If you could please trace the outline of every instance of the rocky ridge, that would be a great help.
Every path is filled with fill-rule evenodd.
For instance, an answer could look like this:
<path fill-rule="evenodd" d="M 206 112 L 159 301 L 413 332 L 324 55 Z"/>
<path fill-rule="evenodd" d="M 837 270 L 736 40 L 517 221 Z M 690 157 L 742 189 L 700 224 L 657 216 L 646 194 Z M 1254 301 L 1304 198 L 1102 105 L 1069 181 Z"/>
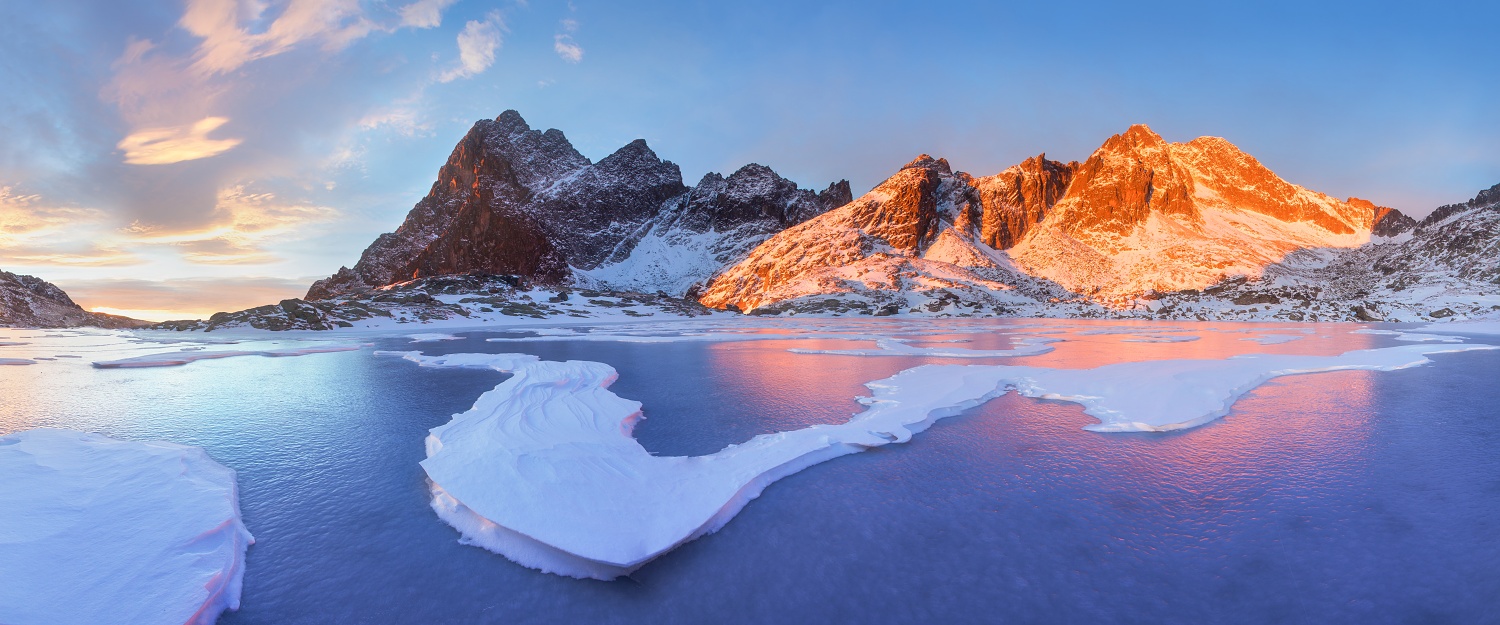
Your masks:
<path fill-rule="evenodd" d="M 458 144 L 426 197 L 420 200 L 397 231 L 379 236 L 354 265 L 312 285 L 306 299 L 322 300 L 422 277 L 473 272 L 519 275 L 538 284 L 559 285 L 578 283 L 596 287 L 671 292 L 678 295 L 777 231 L 848 201 L 848 182 L 836 183 L 820 194 L 801 189 L 761 165 L 748 165 L 727 178 L 711 173 L 692 189 L 684 186 L 678 166 L 660 158 L 640 139 L 593 164 L 576 150 L 560 130 L 532 130 L 516 111 L 506 111 L 493 120 L 480 120 Z"/>

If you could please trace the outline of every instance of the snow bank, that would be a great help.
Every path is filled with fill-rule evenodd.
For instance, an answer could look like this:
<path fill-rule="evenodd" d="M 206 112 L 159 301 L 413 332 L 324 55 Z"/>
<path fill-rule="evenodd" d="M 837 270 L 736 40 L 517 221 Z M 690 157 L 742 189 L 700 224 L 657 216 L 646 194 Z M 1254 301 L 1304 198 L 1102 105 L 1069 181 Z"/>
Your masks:
<path fill-rule="evenodd" d="M 0 553 L 0 624 L 103 623 L 210 625 L 225 610 L 239 607 L 245 550 L 254 540 L 241 522 L 234 472 L 211 460 L 200 448 L 160 442 L 129 442 L 68 430 L 38 429 L 0 437 Z"/>
<path fill-rule="evenodd" d="M 99 361 L 92 363 L 95 368 L 131 368 L 177 366 L 197 361 L 244 356 L 291 357 L 322 353 L 353 351 L 361 349 L 362 345 L 322 345 L 316 346 L 282 349 L 262 350 L 195 351 L 191 348 L 176 352 L 160 353 L 107 361 Z"/>
<path fill-rule="evenodd" d="M 1500 321 L 1456 321 L 1452 322 L 1429 324 L 1416 328 L 1421 331 L 1434 334 L 1455 334 L 1500 335 Z"/>
<path fill-rule="evenodd" d="M 1219 360 L 1170 360 L 1124 363 L 1084 369 L 991 365 L 923 365 L 866 385 L 873 395 L 859 401 L 869 407 L 846 422 L 760 436 L 710 455 L 691 457 L 653 457 L 630 436 L 641 414 L 641 405 L 607 391 L 618 373 L 606 364 L 582 361 L 552 362 L 521 354 L 455 354 L 429 357 L 412 352 L 387 352 L 430 367 L 481 367 L 515 374 L 480 397 L 472 408 L 429 432 L 422 466 L 432 483 L 434 511 L 463 535 L 463 542 L 481 546 L 530 567 L 557 574 L 608 580 L 628 573 L 681 544 L 720 528 L 770 483 L 821 461 L 885 444 L 905 442 L 938 419 L 958 414 L 1011 390 L 1032 397 L 1076 402 L 1101 422 L 1085 428 L 1102 432 L 1177 430 L 1202 424 L 1225 414 L 1237 398 L 1275 376 L 1350 369 L 1393 370 L 1427 363 L 1427 354 L 1496 348 L 1483 345 L 1415 345 L 1349 352 L 1338 356 L 1248 355 Z"/>

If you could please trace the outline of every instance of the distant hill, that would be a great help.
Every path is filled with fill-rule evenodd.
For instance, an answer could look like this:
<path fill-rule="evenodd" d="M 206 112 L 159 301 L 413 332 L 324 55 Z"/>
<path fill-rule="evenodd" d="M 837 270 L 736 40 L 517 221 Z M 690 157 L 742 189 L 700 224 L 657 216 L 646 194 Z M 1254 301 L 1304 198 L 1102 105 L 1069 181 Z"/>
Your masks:
<path fill-rule="evenodd" d="M 89 326 L 107 328 L 131 328 L 147 326 L 147 322 L 126 317 L 86 311 L 71 300 L 66 293 L 54 285 L 36 277 L 0 271 L 0 327 L 59 328 Z"/>

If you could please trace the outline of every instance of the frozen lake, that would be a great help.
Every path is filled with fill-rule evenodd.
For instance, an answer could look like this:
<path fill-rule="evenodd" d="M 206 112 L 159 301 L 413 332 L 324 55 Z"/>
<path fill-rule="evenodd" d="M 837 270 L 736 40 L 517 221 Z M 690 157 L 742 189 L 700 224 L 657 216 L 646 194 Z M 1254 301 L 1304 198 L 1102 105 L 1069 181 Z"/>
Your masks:
<path fill-rule="evenodd" d="M 1433 354 L 1430 364 L 1393 371 L 1340 371 L 1274 378 L 1244 395 L 1222 419 L 1170 433 L 1101 433 L 1081 429 L 1099 422 L 1074 403 L 1005 395 L 895 445 L 830 460 L 777 481 L 718 532 L 681 546 L 617 582 L 579 580 L 542 573 L 469 545 L 430 508 L 423 438 L 509 376 L 495 371 L 427 368 L 373 351 L 524 353 L 550 361 L 583 360 L 609 364 L 621 374 L 609 390 L 645 405 L 635 436 L 647 450 L 665 456 L 709 454 L 761 434 L 849 420 L 869 383 L 928 362 L 1083 369 L 1122 362 L 1260 354 L 1336 355 L 1355 350 L 1424 344 L 1421 336 L 1354 332 L 1377 326 L 1037 321 L 788 321 L 584 328 L 578 331 L 453 331 L 458 339 L 371 335 L 250 337 L 231 345 L 145 343 L 126 333 L 0 330 L 0 358 L 35 363 L 0 367 L 0 434 L 46 426 L 203 446 L 214 460 L 238 472 L 244 521 L 257 540 L 248 552 L 242 606 L 219 623 L 615 623 L 790 622 L 1492 623 L 1500 613 L 1500 351 Z M 89 364 L 168 352 L 301 349 L 333 346 L 359 349 L 288 357 L 242 356 L 160 368 L 95 368 Z M 1028 350 L 1033 355 L 979 358 L 831 353 L 911 350 Z M 671 340 L 707 331 L 789 333 L 774 340 Z M 1500 343 L 1500 337 L 1472 335 L 1466 343 Z"/>

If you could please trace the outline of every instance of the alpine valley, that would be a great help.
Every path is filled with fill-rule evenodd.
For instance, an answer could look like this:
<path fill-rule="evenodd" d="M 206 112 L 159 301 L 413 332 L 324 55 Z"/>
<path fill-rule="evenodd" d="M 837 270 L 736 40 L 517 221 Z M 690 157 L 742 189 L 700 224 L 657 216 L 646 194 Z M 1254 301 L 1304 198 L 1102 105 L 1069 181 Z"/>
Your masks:
<path fill-rule="evenodd" d="M 749 164 L 726 176 L 710 172 L 694 186 L 685 185 L 679 169 L 638 139 L 595 163 L 577 151 L 560 130 L 533 130 L 516 111 L 476 123 L 438 171 L 437 180 L 395 231 L 378 237 L 353 265 L 313 284 L 304 298 L 194 321 L 165 322 L 163 329 L 329 329 L 376 321 L 417 322 L 498 317 L 597 316 L 602 310 L 634 316 L 707 314 L 993 316 L 1322 321 L 1417 321 L 1500 318 L 1500 184 L 1467 202 L 1438 208 L 1420 221 L 1360 198 L 1338 199 L 1288 182 L 1225 139 L 1210 136 L 1172 144 L 1141 124 L 1109 138 L 1083 162 L 1058 162 L 1039 155 L 990 176 L 955 171 L 947 160 L 921 154 L 860 198 L 841 180 L 821 190 L 803 189 L 766 166 Z M 77 310 L 60 290 L 0 273 L 0 318 L 15 326 L 104 325 L 121 322 Z M 37 311 L 39 300 L 60 312 Z"/>

